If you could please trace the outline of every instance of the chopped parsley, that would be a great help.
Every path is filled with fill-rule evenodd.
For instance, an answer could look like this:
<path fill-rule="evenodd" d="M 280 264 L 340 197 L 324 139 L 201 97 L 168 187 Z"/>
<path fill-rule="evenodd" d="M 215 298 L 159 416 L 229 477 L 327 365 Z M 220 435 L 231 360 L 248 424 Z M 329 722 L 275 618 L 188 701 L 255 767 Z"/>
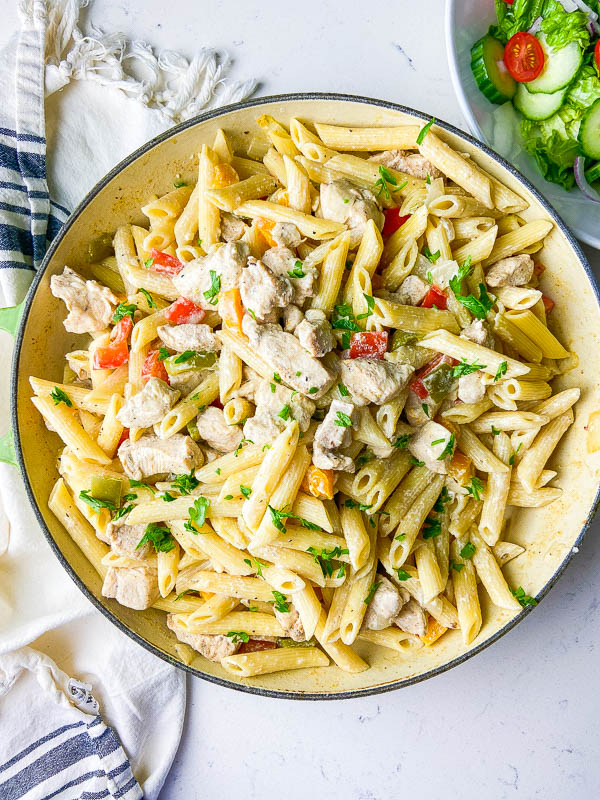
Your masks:
<path fill-rule="evenodd" d="M 350 304 L 340 304 L 334 306 L 334 312 L 332 316 L 331 323 L 332 329 L 337 330 L 359 332 L 362 330 L 355 320 L 352 307 Z"/>
<path fill-rule="evenodd" d="M 186 182 L 183 181 L 179 179 L 173 182 L 173 186 L 176 188 L 181 188 L 187 186 Z"/>
<path fill-rule="evenodd" d="M 463 569 L 465 565 L 461 563 L 455 562 L 454 560 L 450 560 L 449 564 L 450 568 L 457 572 L 459 572 Z"/>
<path fill-rule="evenodd" d="M 145 259 L 144 264 L 145 268 L 150 268 L 154 263 L 154 258 L 150 258 L 146 260 Z"/>
<path fill-rule="evenodd" d="M 64 402 L 66 406 L 70 408 L 73 407 L 73 403 L 69 396 L 61 389 L 56 385 L 50 395 L 50 396 L 54 402 L 55 406 L 61 404 L 59 403 Z"/>
<path fill-rule="evenodd" d="M 295 374 L 297 378 L 298 377 L 302 375 L 301 371 L 298 370 Z"/>
<path fill-rule="evenodd" d="M 273 372 L 273 379 L 277 384 L 281 384 L 282 380 L 279 374 L 275 372 L 274 374 Z"/>
<path fill-rule="evenodd" d="M 221 468 L 216 468 L 215 471 L 216 474 L 219 475 L 221 474 Z"/>
<path fill-rule="evenodd" d="M 161 499 L 166 502 L 171 502 L 173 501 L 177 498 L 171 494 L 167 491 L 160 495 L 160 499 Z"/>
<path fill-rule="evenodd" d="M 494 379 L 495 382 L 499 381 L 503 375 L 505 375 L 507 371 L 507 361 L 503 361 L 499 366 L 495 376 Z"/>
<path fill-rule="evenodd" d="M 363 602 L 368 605 L 372 600 L 378 588 L 381 584 L 381 581 L 377 581 L 372 584 L 369 588 L 368 592 Z"/>
<path fill-rule="evenodd" d="M 256 569 L 256 575 L 259 577 L 264 578 L 262 571 L 262 567 L 267 567 L 267 564 L 263 561 L 255 557 L 250 558 L 245 558 L 244 561 L 246 563 L 252 568 Z"/>
<path fill-rule="evenodd" d="M 134 507 L 131 503 L 120 508 L 119 508 L 111 520 L 116 521 L 120 519 L 125 516 L 132 511 Z M 125 499 L 129 496 L 127 494 L 124 499 Z M 132 496 L 136 498 L 136 495 Z"/>
<path fill-rule="evenodd" d="M 285 404 L 280 411 L 277 416 L 285 421 L 289 420 L 291 412 L 290 406 L 287 404 Z"/>
<path fill-rule="evenodd" d="M 510 590 L 513 595 L 519 602 L 522 607 L 531 606 L 535 606 L 539 603 L 535 598 L 525 593 L 524 589 L 520 585 L 516 590 L 510 589 Z"/>
<path fill-rule="evenodd" d="M 119 304 L 115 310 L 114 314 L 112 319 L 113 323 L 117 323 L 125 317 L 130 316 L 132 320 L 137 309 L 137 306 L 133 304 L 128 304 L 123 302 Z"/>
<path fill-rule="evenodd" d="M 346 563 L 344 562 L 340 562 L 340 566 L 336 576 L 339 579 L 345 577 L 346 569 Z"/>
<path fill-rule="evenodd" d="M 435 264 L 441 255 L 441 251 L 439 249 L 434 253 L 432 253 L 426 245 L 423 249 L 423 253 L 426 258 L 431 262 L 429 263 Z M 428 273 L 428 278 L 430 274 L 432 273 Z"/>
<path fill-rule="evenodd" d="M 289 518 L 294 519 L 300 522 L 301 526 L 309 530 L 315 530 L 322 531 L 321 527 L 299 516 L 287 511 L 273 508 L 271 505 L 268 505 L 268 509 L 270 513 L 272 523 L 276 529 L 283 533 L 287 531 L 284 524 L 284 520 Z"/>
<path fill-rule="evenodd" d="M 451 433 L 443 450 L 440 455 L 436 459 L 441 461 L 448 457 L 452 455 L 454 451 L 455 439 L 455 434 Z"/>
<path fill-rule="evenodd" d="M 229 494 L 224 497 L 225 500 L 231 500 L 233 499 L 233 495 Z"/>
<path fill-rule="evenodd" d="M 431 174 L 427 173 L 426 178 L 426 184 L 429 185 L 431 184 L 431 180 L 430 175 Z"/>
<path fill-rule="evenodd" d="M 442 489 L 440 494 L 433 507 L 434 512 L 443 513 L 445 505 L 451 500 L 450 495 L 445 485 Z"/>
<path fill-rule="evenodd" d="M 412 434 L 403 434 L 396 439 L 392 446 L 399 449 L 406 449 L 411 438 Z"/>
<path fill-rule="evenodd" d="M 469 541 L 464 545 L 460 551 L 460 555 L 463 559 L 468 560 L 472 558 L 474 554 L 476 549 L 472 542 Z"/>
<path fill-rule="evenodd" d="M 274 393 L 276 392 L 276 388 L 274 383 L 271 382 L 270 385 L 270 390 L 273 394 Z"/>
<path fill-rule="evenodd" d="M 487 365 L 482 365 L 477 363 L 476 361 L 469 365 L 465 358 L 460 363 L 454 366 L 451 371 L 451 376 L 454 378 L 459 378 L 473 373 L 480 370 L 484 369 Z"/>
<path fill-rule="evenodd" d="M 342 412 L 338 411 L 336 417 L 334 421 L 334 425 L 341 427 L 352 427 L 353 423 L 349 415 Z"/>
<path fill-rule="evenodd" d="M 199 481 L 195 478 L 193 468 L 189 474 L 185 474 L 177 475 L 173 480 L 171 485 L 173 489 L 179 490 L 182 495 L 188 495 L 199 485 Z"/>
<path fill-rule="evenodd" d="M 247 309 L 248 312 L 252 317 L 256 322 L 256 315 L 254 311 L 250 308 Z"/>
<path fill-rule="evenodd" d="M 194 526 L 194 524 L 201 528 L 204 524 L 206 519 L 206 514 L 210 505 L 210 499 L 202 496 L 200 496 L 194 500 L 193 505 L 188 509 L 189 519 L 184 525 L 185 529 L 197 535 L 198 532 Z"/>
<path fill-rule="evenodd" d="M 344 502 L 344 506 L 348 508 L 353 509 L 358 507 L 360 511 L 366 511 L 372 508 L 373 504 L 368 505 L 366 504 L 359 503 L 350 498 L 349 498 Z"/>
<path fill-rule="evenodd" d="M 252 490 L 251 488 L 240 484 L 240 491 L 243 496 L 247 499 L 251 496 Z"/>
<path fill-rule="evenodd" d="M 228 636 L 232 641 L 234 643 L 241 643 L 239 642 L 247 643 L 250 637 L 247 632 L 241 631 L 231 631 L 226 634 L 227 638 Z"/>
<path fill-rule="evenodd" d="M 491 428 L 491 432 L 493 436 L 495 436 L 501 433 L 501 431 L 500 429 L 496 429 L 492 423 Z"/>
<path fill-rule="evenodd" d="M 90 490 L 81 490 L 79 496 L 79 498 L 93 509 L 94 511 L 99 512 L 103 507 L 115 512 L 116 507 L 114 503 L 110 501 L 104 500 L 94 497 L 90 494 Z"/>
<path fill-rule="evenodd" d="M 178 594 L 175 598 L 174 602 L 177 602 L 185 596 L 185 595 L 190 594 L 195 595 L 193 596 L 198 596 L 197 590 L 187 589 Z"/>
<path fill-rule="evenodd" d="M 421 407 L 425 415 L 429 418 L 430 418 L 429 406 L 425 403 L 423 403 L 422 402 Z"/>
<path fill-rule="evenodd" d="M 410 463 L 415 466 L 421 467 L 424 466 L 425 462 L 417 459 L 413 456 L 411 456 L 410 459 Z"/>
<path fill-rule="evenodd" d="M 158 359 L 159 361 L 163 361 L 170 357 L 170 353 L 168 349 L 165 347 L 160 346 L 159 351 Z"/>
<path fill-rule="evenodd" d="M 460 264 L 458 271 L 449 281 L 449 285 L 455 295 L 461 295 L 462 282 L 471 272 L 471 256 L 469 256 L 461 266 Z"/>
<path fill-rule="evenodd" d="M 186 350 L 175 358 L 174 361 L 175 364 L 185 363 L 191 359 L 196 355 L 196 351 L 190 350 Z"/>
<path fill-rule="evenodd" d="M 480 479 L 476 477 L 473 477 L 469 485 L 466 488 L 466 493 L 473 496 L 474 500 L 479 501 L 481 497 L 483 490 L 483 485 Z"/>
<path fill-rule="evenodd" d="M 442 530 L 441 521 L 428 516 L 425 522 L 423 529 L 423 539 L 425 540 L 436 537 L 442 534 Z"/>
<path fill-rule="evenodd" d="M 522 447 L 522 441 L 517 447 L 515 451 L 513 452 L 509 458 L 509 465 L 513 467 L 515 459 L 516 456 L 519 452 Z"/>
<path fill-rule="evenodd" d="M 319 388 L 314 386 L 312 387 L 310 387 L 308 391 L 309 394 L 314 394 L 318 392 L 319 390 Z"/>
<path fill-rule="evenodd" d="M 234 452 L 234 456 L 237 457 L 240 451 L 242 450 L 244 443 L 249 443 L 253 444 L 253 441 L 249 439 L 243 438 L 237 447 Z"/>
<path fill-rule="evenodd" d="M 373 296 L 363 293 L 363 297 L 365 298 L 367 305 L 368 311 L 364 313 L 357 315 L 356 319 L 358 320 L 367 318 L 373 314 L 374 310 L 375 301 Z"/>
<path fill-rule="evenodd" d="M 130 487 L 133 488 L 145 489 L 151 491 L 154 495 L 156 492 L 156 488 L 148 484 L 138 481 L 134 479 L 130 479 Z"/>
<path fill-rule="evenodd" d="M 218 295 L 221 288 L 221 277 L 217 274 L 215 270 L 210 270 L 209 272 L 211 280 L 211 285 L 209 290 L 203 292 L 204 297 L 208 300 L 211 305 L 216 305 L 218 301 Z"/>
<path fill-rule="evenodd" d="M 434 117 L 421 129 L 417 137 L 416 142 L 419 146 L 423 141 L 432 126 L 436 121 Z"/>
<path fill-rule="evenodd" d="M 296 260 L 294 265 L 294 269 L 288 272 L 288 276 L 291 278 L 304 278 L 306 273 L 303 270 L 303 265 L 300 260 Z"/>
<path fill-rule="evenodd" d="M 405 581 L 411 578 L 411 574 L 406 571 L 400 568 L 396 570 L 398 578 L 401 581 Z"/>
<path fill-rule="evenodd" d="M 404 533 L 400 534 L 398 534 L 395 538 L 395 540 L 400 541 L 404 541 L 406 538 L 406 534 Z"/>
<path fill-rule="evenodd" d="M 484 320 L 487 314 L 492 308 L 495 301 L 488 295 L 484 283 L 479 284 L 480 297 L 476 298 L 473 294 L 466 296 L 455 294 L 457 300 L 464 306 L 478 319 Z"/>
<path fill-rule="evenodd" d="M 430 284 L 428 285 L 433 285 L 433 276 L 430 270 L 427 273 L 427 282 Z"/>
<path fill-rule="evenodd" d="M 176 544 L 175 540 L 167 528 L 155 523 L 150 523 L 146 528 L 143 536 L 135 548 L 137 550 L 147 543 L 151 543 L 156 552 L 169 552 L 174 548 Z"/>
<path fill-rule="evenodd" d="M 137 290 L 142 293 L 145 298 L 149 308 L 157 308 L 156 302 L 154 300 L 150 294 L 147 290 L 141 287 Z"/>
<path fill-rule="evenodd" d="M 289 604 L 286 602 L 287 598 L 284 594 L 276 590 L 273 590 L 272 593 L 275 599 L 274 604 L 274 608 L 281 613 L 285 613 L 289 612 L 290 608 Z"/>

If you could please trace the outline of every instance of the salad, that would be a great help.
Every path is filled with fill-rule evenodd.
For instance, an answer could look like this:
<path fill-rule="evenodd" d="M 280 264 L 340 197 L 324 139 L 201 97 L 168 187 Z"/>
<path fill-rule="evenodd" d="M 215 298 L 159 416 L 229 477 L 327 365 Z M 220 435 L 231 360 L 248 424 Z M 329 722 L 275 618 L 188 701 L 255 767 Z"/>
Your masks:
<path fill-rule="evenodd" d="M 471 67 L 477 87 L 494 104 L 512 103 L 522 117 L 520 125 L 525 148 L 534 158 L 544 178 L 569 190 L 576 184 L 588 199 L 600 203 L 600 196 L 592 185 L 600 180 L 600 0 L 511 0 L 495 0 L 498 22 L 471 48 Z"/>

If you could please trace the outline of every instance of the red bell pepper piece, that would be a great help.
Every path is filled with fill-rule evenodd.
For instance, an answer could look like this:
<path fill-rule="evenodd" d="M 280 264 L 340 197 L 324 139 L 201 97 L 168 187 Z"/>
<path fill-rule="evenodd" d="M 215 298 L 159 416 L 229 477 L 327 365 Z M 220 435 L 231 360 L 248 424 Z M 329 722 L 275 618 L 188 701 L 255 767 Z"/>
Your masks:
<path fill-rule="evenodd" d="M 217 408 L 221 410 L 223 410 L 224 406 L 223 405 L 220 401 L 219 399 L 215 399 L 209 404 L 212 406 Z"/>
<path fill-rule="evenodd" d="M 165 382 L 169 383 L 168 375 L 163 362 L 159 360 L 159 350 L 152 350 L 147 355 L 142 365 L 141 376 L 142 380 L 146 381 L 152 377 L 156 377 Z"/>
<path fill-rule="evenodd" d="M 166 319 L 174 325 L 190 323 L 196 324 L 202 322 L 205 316 L 205 312 L 202 308 L 192 301 L 181 296 L 165 309 L 164 314 Z"/>
<path fill-rule="evenodd" d="M 543 293 L 541 298 L 545 308 L 546 314 L 549 314 L 552 310 L 555 304 L 553 300 L 545 295 Z"/>
<path fill-rule="evenodd" d="M 252 639 L 248 639 L 250 641 L 242 643 L 237 653 L 244 653 L 255 652 L 265 650 L 276 649 L 277 645 L 276 642 Z"/>
<path fill-rule="evenodd" d="M 386 209 L 384 210 L 385 220 L 384 226 L 382 232 L 383 236 L 389 236 L 397 230 L 410 218 L 411 214 L 403 215 L 400 214 L 400 208 L 396 207 L 397 208 Z"/>
<path fill-rule="evenodd" d="M 117 448 L 118 449 L 124 441 L 126 441 L 130 436 L 130 432 L 129 428 L 124 428 L 118 443 Z"/>
<path fill-rule="evenodd" d="M 133 328 L 133 322 L 130 316 L 125 316 L 114 326 L 111 336 L 111 343 L 107 346 L 97 348 L 94 354 L 93 363 L 93 369 L 113 369 L 127 363 L 129 359 L 129 352 L 127 344 L 127 340 Z"/>
<path fill-rule="evenodd" d="M 427 308 L 431 308 L 435 305 L 438 309 L 445 310 L 447 309 L 447 297 L 439 287 L 432 285 L 426 295 L 421 304 L 422 307 Z"/>
<path fill-rule="evenodd" d="M 177 275 L 183 269 L 185 265 L 175 257 L 154 248 L 151 249 L 152 266 L 153 270 L 158 273 L 169 276 Z"/>
<path fill-rule="evenodd" d="M 388 331 L 375 331 L 373 332 L 360 332 L 352 334 L 350 345 L 350 358 L 370 358 L 383 359 L 386 352 L 388 344 Z"/>
<path fill-rule="evenodd" d="M 459 363 L 454 359 L 439 353 L 436 357 L 418 371 L 410 385 L 410 389 L 422 400 L 426 400 L 429 394 L 429 393 L 422 379 L 439 367 L 439 365 L 445 362 L 453 366 Z"/>

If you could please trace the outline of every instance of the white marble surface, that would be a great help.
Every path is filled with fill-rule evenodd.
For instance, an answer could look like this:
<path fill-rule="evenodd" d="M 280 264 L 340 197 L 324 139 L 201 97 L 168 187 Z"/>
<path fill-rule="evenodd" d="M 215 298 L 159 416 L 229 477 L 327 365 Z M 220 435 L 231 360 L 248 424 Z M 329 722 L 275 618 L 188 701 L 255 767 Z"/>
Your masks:
<path fill-rule="evenodd" d="M 539 607 L 521 625 L 476 658 L 435 679 L 398 692 L 358 700 L 318 703 L 266 700 L 189 679 L 189 701 L 181 747 L 160 800 L 215 800 L 240 794 L 249 800 L 280 798 L 299 800 L 307 796 L 367 800 L 409 796 L 418 800 L 449 798 L 498 800 L 513 798 L 552 800 L 591 799 L 600 796 L 598 656 L 600 629 L 599 527 L 597 522 L 564 576 Z M 442 29 L 443 0 L 359 2 L 355 1 L 307 0 L 301 4 L 268 0 L 214 0 L 208 2 L 141 0 L 95 0 L 86 16 L 106 30 L 121 29 L 154 45 L 180 49 L 189 54 L 202 43 L 227 49 L 235 60 L 233 74 L 238 78 L 259 77 L 263 94 L 308 90 L 325 90 L 363 94 L 404 103 L 459 125 L 463 125 L 448 76 Z M 18 18 L 12 0 L 0 0 L 3 22 L 0 43 L 14 30 Z M 600 255 L 588 249 L 588 256 L 600 275 Z"/>

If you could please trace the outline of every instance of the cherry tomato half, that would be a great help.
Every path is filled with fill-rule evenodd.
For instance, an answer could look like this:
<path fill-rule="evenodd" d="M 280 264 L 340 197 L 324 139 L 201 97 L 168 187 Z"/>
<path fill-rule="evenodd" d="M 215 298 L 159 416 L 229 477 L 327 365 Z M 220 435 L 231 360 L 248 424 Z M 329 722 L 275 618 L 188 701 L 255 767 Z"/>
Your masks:
<path fill-rule="evenodd" d="M 596 43 L 594 51 L 595 57 L 596 66 L 599 73 L 600 73 L 600 38 Z"/>
<path fill-rule="evenodd" d="M 538 40 L 533 35 L 526 32 L 518 32 L 510 38 L 506 45 L 504 53 L 504 62 L 509 73 L 516 81 L 525 83 L 530 82 L 539 76 L 543 69 L 545 59 L 543 50 Z"/>

